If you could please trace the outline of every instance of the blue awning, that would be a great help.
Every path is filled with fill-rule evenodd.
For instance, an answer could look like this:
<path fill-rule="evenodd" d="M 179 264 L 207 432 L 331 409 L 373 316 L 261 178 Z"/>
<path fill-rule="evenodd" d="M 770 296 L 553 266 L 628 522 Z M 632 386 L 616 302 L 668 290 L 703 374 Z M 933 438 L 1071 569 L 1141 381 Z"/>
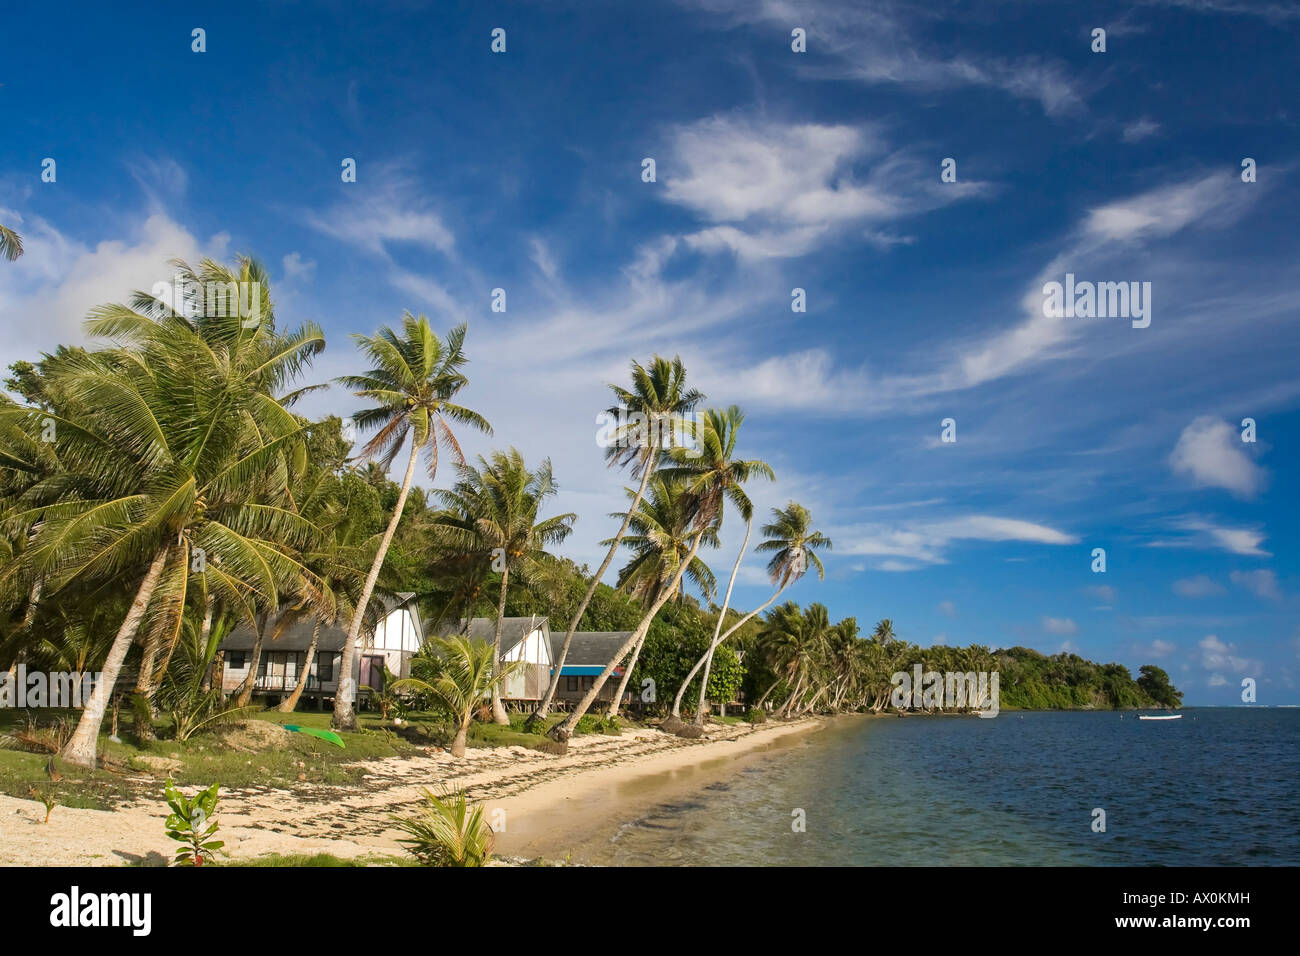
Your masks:
<path fill-rule="evenodd" d="M 597 676 L 604 672 L 604 667 L 600 666 L 570 665 L 565 665 L 561 671 L 561 676 Z M 614 674 L 621 676 L 623 668 L 615 668 Z"/>

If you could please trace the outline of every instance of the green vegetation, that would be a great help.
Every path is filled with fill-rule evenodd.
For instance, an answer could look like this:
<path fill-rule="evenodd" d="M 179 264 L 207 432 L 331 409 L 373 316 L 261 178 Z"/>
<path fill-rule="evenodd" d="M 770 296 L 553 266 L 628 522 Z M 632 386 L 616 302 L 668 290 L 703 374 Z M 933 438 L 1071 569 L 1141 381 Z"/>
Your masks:
<path fill-rule="evenodd" d="M 447 867 L 482 867 L 489 861 L 494 840 L 492 828 L 486 823 L 482 806 L 469 807 L 464 791 L 435 794 L 426 789 L 424 795 L 426 803 L 421 813 L 412 818 L 392 817 L 396 827 L 408 835 L 399 840 L 421 865 Z"/>
<path fill-rule="evenodd" d="M 186 797 L 169 778 L 164 791 L 166 801 L 171 811 L 165 821 L 166 835 L 182 845 L 176 853 L 174 861 L 177 865 L 201 866 L 212 861 L 214 852 L 224 846 L 224 841 L 212 839 L 219 828 L 214 816 L 218 799 L 219 784 L 214 783 L 191 798 Z"/>

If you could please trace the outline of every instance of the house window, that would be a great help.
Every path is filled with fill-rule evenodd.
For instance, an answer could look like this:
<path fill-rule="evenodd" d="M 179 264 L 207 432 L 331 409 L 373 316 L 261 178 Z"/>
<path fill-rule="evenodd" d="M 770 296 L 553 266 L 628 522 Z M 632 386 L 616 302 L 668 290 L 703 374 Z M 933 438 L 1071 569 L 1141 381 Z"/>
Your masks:
<path fill-rule="evenodd" d="M 243 669 L 247 666 L 246 655 L 244 651 L 230 651 L 228 657 L 227 666 L 232 669 Z"/>
<path fill-rule="evenodd" d="M 322 683 L 330 682 L 334 680 L 334 655 L 329 654 L 319 656 L 316 662 L 316 672 L 318 680 Z"/>
<path fill-rule="evenodd" d="M 582 676 L 582 689 L 584 692 L 590 690 L 594 685 L 595 681 L 595 677 L 591 676 Z"/>
<path fill-rule="evenodd" d="M 577 692 L 579 688 L 579 678 L 575 676 L 568 676 L 566 679 L 566 688 L 568 692 Z"/>

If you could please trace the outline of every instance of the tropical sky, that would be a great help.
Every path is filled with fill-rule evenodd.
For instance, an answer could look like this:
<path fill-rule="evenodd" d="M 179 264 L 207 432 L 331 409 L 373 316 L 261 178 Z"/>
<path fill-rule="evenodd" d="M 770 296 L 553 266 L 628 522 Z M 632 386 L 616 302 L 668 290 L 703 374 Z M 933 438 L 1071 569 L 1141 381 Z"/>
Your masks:
<path fill-rule="evenodd" d="M 837 0 L 686 0 L 682 2 L 62 4 L 9 0 L 0 47 L 0 222 L 24 235 L 26 255 L 0 266 L 0 364 L 78 341 L 88 308 L 170 279 L 169 259 L 253 255 L 269 267 L 279 322 L 319 321 L 330 341 L 312 376 L 322 382 L 360 366 L 348 335 L 424 312 L 441 328 L 468 321 L 471 386 L 462 397 L 496 426 L 492 439 L 466 438 L 470 453 L 515 445 L 534 463 L 549 455 L 562 490 L 553 507 L 581 515 L 564 553 L 595 566 L 628 476 L 605 469 L 596 418 L 633 358 L 679 354 L 710 404 L 743 406 L 742 453 L 771 463 L 778 480 L 749 489 L 762 515 L 794 498 L 834 541 L 824 582 L 811 575 L 788 594 L 869 626 L 890 616 L 900 637 L 922 644 L 1019 645 L 1166 668 L 1191 704 L 1236 704 L 1249 677 L 1262 704 L 1300 704 L 1300 561 L 1294 493 L 1300 482 L 1297 293 L 1300 288 L 1299 6 L 1266 0 L 1164 0 L 1142 3 L 844 3 Z M 1043 285 L 1075 281 L 1151 283 L 1150 320 L 1045 316 Z M 770 594 L 761 559 L 744 563 L 734 604 L 753 608 Z M 732 514 L 708 563 L 724 581 L 744 530 Z M 337 386 L 303 406 L 307 414 L 350 413 L 358 403 Z M 493 289 L 505 289 L 505 312 L 492 311 Z M 356 182 L 343 182 L 343 160 L 355 160 Z"/>

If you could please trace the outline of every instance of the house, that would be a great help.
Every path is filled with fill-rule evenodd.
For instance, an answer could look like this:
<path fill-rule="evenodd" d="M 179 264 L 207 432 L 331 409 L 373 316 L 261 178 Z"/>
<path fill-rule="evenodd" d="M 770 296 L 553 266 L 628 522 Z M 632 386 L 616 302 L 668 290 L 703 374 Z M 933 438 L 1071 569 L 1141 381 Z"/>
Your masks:
<path fill-rule="evenodd" d="M 539 701 L 546 692 L 551 670 L 551 637 L 548 618 L 537 616 L 523 617 L 507 617 L 502 620 L 501 661 L 524 661 L 524 666 L 506 682 L 502 700 L 524 702 Z M 469 622 L 468 635 L 472 640 L 493 643 L 495 638 L 496 618 L 476 617 Z M 444 625 L 436 630 L 436 635 L 442 637 L 466 633 L 465 623 L 462 618 L 458 623 Z"/>
<path fill-rule="evenodd" d="M 521 703 L 538 701 L 544 696 L 564 641 L 564 632 L 551 632 L 548 617 L 506 617 L 502 624 L 501 660 L 506 661 L 525 660 L 525 667 L 508 680 L 502 700 Z M 563 706 L 577 703 L 593 686 L 596 678 L 631 635 L 630 631 L 614 632 L 575 632 L 554 699 Z M 496 618 L 478 617 L 469 621 L 468 636 L 472 639 L 492 643 L 495 635 Z M 621 668 L 616 668 L 611 679 L 605 684 L 598 699 L 610 701 L 624 672 Z M 459 623 L 446 625 L 438 629 L 438 637 L 465 632 L 463 619 Z"/>
<path fill-rule="evenodd" d="M 405 592 L 383 601 L 385 613 L 372 635 L 360 634 L 351 674 L 357 688 L 383 686 L 384 666 L 397 677 L 410 677 L 410 660 L 425 640 L 414 593 Z M 315 625 L 314 619 L 307 617 L 289 626 L 274 641 L 268 636 L 264 639 L 254 686 L 254 696 L 266 698 L 273 705 L 296 688 Z M 315 656 L 308 674 L 303 697 L 314 699 L 319 707 L 333 698 L 338 688 L 338 668 L 347 634 L 344 626 L 321 627 Z M 255 634 L 246 623 L 232 630 L 218 646 L 224 657 L 220 683 L 224 692 L 231 693 L 238 689 L 248 677 Z"/>
<path fill-rule="evenodd" d="M 554 700 L 568 704 L 576 704 L 589 692 L 596 679 L 631 635 L 631 631 L 610 632 L 575 632 L 560 675 L 560 681 Z M 602 688 L 597 699 L 608 702 L 612 699 L 624 672 L 622 666 L 615 668 L 611 677 Z M 552 634 L 552 660 L 559 659 L 565 637 L 563 633 Z"/>

